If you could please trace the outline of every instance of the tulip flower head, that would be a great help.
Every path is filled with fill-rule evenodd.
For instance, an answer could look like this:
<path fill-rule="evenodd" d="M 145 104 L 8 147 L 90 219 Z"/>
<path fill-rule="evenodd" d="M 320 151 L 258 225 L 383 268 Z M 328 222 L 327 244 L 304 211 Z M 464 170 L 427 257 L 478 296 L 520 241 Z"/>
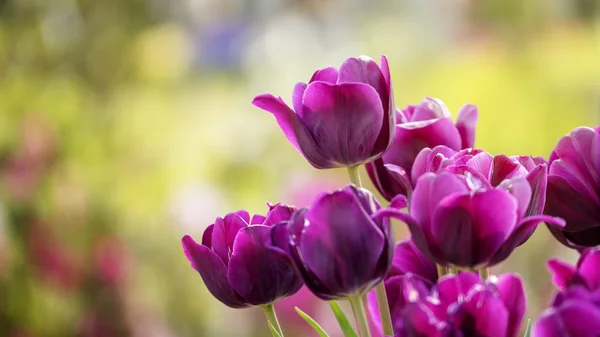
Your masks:
<path fill-rule="evenodd" d="M 591 248 L 583 251 L 575 267 L 557 259 L 548 260 L 548 266 L 553 276 L 553 281 L 560 290 L 555 296 L 550 307 L 546 309 L 532 327 L 532 337 L 596 337 L 600 335 L 600 248 Z"/>
<path fill-rule="evenodd" d="M 563 229 L 549 228 L 555 237 L 566 246 L 580 249 L 600 245 L 600 125 L 594 128 L 584 127 L 578 127 L 569 134 L 561 138 L 550 156 L 547 196 L 545 214 L 565 218 L 566 225 Z"/>
<path fill-rule="evenodd" d="M 270 205 L 266 216 L 254 215 L 251 220 L 248 212 L 242 210 L 234 213 L 229 213 L 223 218 L 217 218 L 215 222 L 206 229 L 203 235 L 201 244 L 196 243 L 189 235 L 183 236 L 182 243 L 184 252 L 191 265 L 201 276 L 206 286 L 213 296 L 226 305 L 233 308 L 241 308 L 253 305 L 264 305 L 269 304 L 279 299 L 296 293 L 302 287 L 302 281 L 296 274 L 290 257 L 277 247 L 270 246 L 270 229 L 272 225 L 289 220 L 295 208 L 286 205 Z"/>
<path fill-rule="evenodd" d="M 524 243 L 531 235 L 541 221 L 558 226 L 564 225 L 562 219 L 541 215 L 527 216 L 531 197 L 531 189 L 527 179 L 521 177 L 505 180 L 494 188 L 486 179 L 479 179 L 467 169 L 462 174 L 445 171 L 437 173 L 426 173 L 419 178 L 411 200 L 410 213 L 387 209 L 384 214 L 397 217 L 408 225 L 414 242 L 423 253 L 437 263 L 442 265 L 473 269 L 492 266 L 506 259 L 514 249 Z M 396 198 L 403 199 L 404 195 Z"/>
<path fill-rule="evenodd" d="M 366 190 L 352 185 L 329 193 L 325 193 L 316 198 L 310 209 L 299 209 L 288 223 L 282 223 L 273 227 L 272 234 L 273 244 L 288 252 L 292 258 L 307 287 L 318 297 L 325 300 L 340 299 L 364 294 L 383 279 L 390 269 L 394 250 L 394 239 L 389 218 L 375 216 L 381 207 L 372 194 Z"/>
<path fill-rule="evenodd" d="M 600 248 L 589 248 L 582 253 L 575 267 L 558 259 L 550 259 L 548 262 L 548 267 L 553 275 L 553 283 L 562 290 L 565 290 L 571 287 L 580 285 L 585 287 L 590 290 L 600 290 Z"/>
<path fill-rule="evenodd" d="M 476 273 L 463 273 L 445 276 L 434 285 L 428 281 L 410 273 L 388 279 L 385 284 L 388 295 L 395 333 L 399 336 L 415 336 L 426 337 L 451 336 L 516 337 L 525 313 L 526 299 L 522 282 L 519 277 L 512 274 L 505 274 L 498 277 L 493 277 L 487 282 L 482 281 Z M 369 310 L 378 318 L 378 312 L 374 295 L 369 294 Z"/>
<path fill-rule="evenodd" d="M 414 161 L 421 150 L 425 148 L 432 148 L 439 145 L 443 145 L 453 150 L 459 150 L 473 147 L 475 139 L 475 128 L 478 118 L 478 111 L 476 106 L 468 104 L 463 106 L 459 111 L 456 125 L 452 120 L 448 109 L 441 100 L 427 97 L 418 105 L 412 105 L 403 110 L 397 110 L 397 122 L 395 135 L 390 149 L 379 159 L 366 165 L 367 171 L 371 180 L 381 194 L 389 201 L 398 194 L 409 196 L 414 186 L 411 182 L 410 176 Z"/>
<path fill-rule="evenodd" d="M 380 66 L 368 57 L 348 58 L 339 69 L 332 67 L 321 69 L 315 72 L 307 84 L 302 82 L 296 84 L 292 96 L 293 110 L 279 98 L 269 94 L 258 95 L 253 101 L 254 105 L 273 114 L 287 138 L 292 144 L 307 160 L 311 165 L 318 169 L 349 167 L 363 164 L 381 156 L 389 147 L 394 135 L 396 119 L 388 61 L 383 55 Z"/>

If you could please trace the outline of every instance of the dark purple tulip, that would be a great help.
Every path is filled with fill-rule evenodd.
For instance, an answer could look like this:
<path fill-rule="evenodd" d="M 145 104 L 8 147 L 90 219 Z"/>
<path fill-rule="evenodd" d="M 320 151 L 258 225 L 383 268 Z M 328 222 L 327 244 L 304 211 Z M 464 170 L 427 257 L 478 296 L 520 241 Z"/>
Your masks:
<path fill-rule="evenodd" d="M 562 290 L 575 286 L 580 285 L 584 286 L 590 290 L 600 290 L 600 248 L 589 248 L 582 253 L 575 267 L 558 259 L 552 259 L 548 261 L 548 266 L 553 276 L 553 282 Z"/>
<path fill-rule="evenodd" d="M 285 204 L 269 205 L 269 210 L 265 216 L 255 215 L 250 219 L 249 213 L 243 210 L 228 214 L 223 218 L 217 218 L 214 224 L 210 225 L 205 231 L 202 238 L 202 244 L 198 244 L 188 235 L 183 237 L 182 242 L 184 253 L 194 269 L 200 274 L 206 286 L 213 296 L 226 305 L 233 308 L 240 308 L 252 305 L 265 305 L 295 293 L 302 287 L 302 280 L 296 276 L 292 261 L 288 255 L 280 249 L 269 245 L 271 226 L 278 223 L 288 221 L 295 209 Z"/>
<path fill-rule="evenodd" d="M 560 139 L 549 159 L 549 170 L 546 209 L 545 214 L 565 218 L 566 226 L 561 230 L 550 228 L 555 237 L 564 245 L 574 248 L 582 248 L 600 245 L 600 125 L 594 128 L 584 127 L 578 127 L 569 134 Z"/>
<path fill-rule="evenodd" d="M 469 104 L 462 107 L 459 112 L 456 124 L 453 124 L 449 111 L 441 100 L 427 97 L 418 105 L 412 105 L 401 111 L 397 110 L 397 120 L 396 131 L 391 148 L 379 159 L 366 165 L 367 171 L 371 180 L 381 194 L 389 201 L 398 194 L 409 196 L 414 186 L 411 182 L 410 175 L 414 160 L 423 148 L 432 148 L 439 145 L 444 145 L 454 150 L 458 150 L 473 147 L 475 138 L 475 128 L 478 117 L 477 107 Z"/>
<path fill-rule="evenodd" d="M 396 276 L 400 276 L 409 273 L 411 273 L 421 277 L 435 284 L 438 278 L 436 264 L 423 255 L 411 239 L 408 239 L 396 244 L 391 268 L 386 278 L 390 278 Z"/>
<path fill-rule="evenodd" d="M 522 281 L 517 276 L 510 274 L 490 278 L 490 282 L 485 282 L 475 273 L 461 273 L 457 275 L 449 275 L 442 278 L 433 287 L 428 281 L 411 274 L 391 278 L 385 282 L 395 333 L 400 336 L 413 337 L 464 336 L 499 337 L 516 337 L 525 313 L 526 299 Z M 371 311 L 377 316 L 377 309 L 374 297 L 370 295 L 368 304 Z"/>
<path fill-rule="evenodd" d="M 558 293 L 551 307 L 543 312 L 537 321 L 532 325 L 531 337 L 596 337 L 600 336 L 600 290 L 592 291 L 582 286 L 575 286 L 565 291 Z"/>
<path fill-rule="evenodd" d="M 564 225 L 562 219 L 542 215 L 526 216 L 531 197 L 531 187 L 523 176 L 505 180 L 495 188 L 484 178 L 480 179 L 468 170 L 464 170 L 462 174 L 445 171 L 436 174 L 426 173 L 420 177 L 412 196 L 409 214 L 397 210 L 387 209 L 380 212 L 382 216 L 394 216 L 408 225 L 416 245 L 425 255 L 441 265 L 449 265 L 467 268 L 477 268 L 495 265 L 507 258 L 514 249 L 524 243 L 532 234 L 539 222 L 544 222 L 558 226 Z"/>
<path fill-rule="evenodd" d="M 389 218 L 373 216 L 381 207 L 372 194 L 366 190 L 352 185 L 346 187 L 329 193 L 324 193 L 315 200 L 310 209 L 299 209 L 288 223 L 274 226 L 272 232 L 273 243 L 289 253 L 306 285 L 314 294 L 324 300 L 339 299 L 364 294 L 383 279 L 390 269 L 394 250 L 394 239 Z"/>
<path fill-rule="evenodd" d="M 279 98 L 269 94 L 258 95 L 253 101 L 254 105 L 273 114 L 289 141 L 307 160 L 311 165 L 318 169 L 346 167 L 363 164 L 381 156 L 390 145 L 394 134 L 396 120 L 389 66 L 385 56 L 381 56 L 381 67 L 368 57 L 348 58 L 339 69 L 332 67 L 321 69 L 314 73 L 308 84 L 300 82 L 295 86 L 292 99 L 293 110 Z"/>

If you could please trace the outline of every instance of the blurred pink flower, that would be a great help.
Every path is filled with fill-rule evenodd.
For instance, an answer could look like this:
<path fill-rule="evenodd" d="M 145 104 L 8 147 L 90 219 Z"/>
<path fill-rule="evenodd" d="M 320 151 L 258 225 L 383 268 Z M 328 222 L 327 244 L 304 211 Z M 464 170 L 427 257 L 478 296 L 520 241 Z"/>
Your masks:
<path fill-rule="evenodd" d="M 129 266 L 130 256 L 127 251 L 124 244 L 117 237 L 111 236 L 107 236 L 99 239 L 95 245 L 94 250 L 95 267 L 94 271 L 100 280 L 110 286 L 117 286 L 122 283 L 127 276 L 128 266 Z"/>

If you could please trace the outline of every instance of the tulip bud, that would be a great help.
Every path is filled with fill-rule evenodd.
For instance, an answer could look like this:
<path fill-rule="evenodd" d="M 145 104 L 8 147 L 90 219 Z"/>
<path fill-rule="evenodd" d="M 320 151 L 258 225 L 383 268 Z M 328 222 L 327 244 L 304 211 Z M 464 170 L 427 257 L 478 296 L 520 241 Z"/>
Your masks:
<path fill-rule="evenodd" d="M 295 212 L 289 223 L 273 226 L 272 233 L 273 244 L 287 251 L 292 258 L 307 287 L 316 295 L 324 300 L 339 299 L 364 294 L 383 279 L 390 269 L 394 246 L 394 239 L 389 218 L 380 218 L 373 216 L 381 207 L 372 194 L 364 189 L 349 185 L 348 186 L 330 193 L 324 193 L 315 200 L 310 209 L 301 209 Z"/>
<path fill-rule="evenodd" d="M 210 225 L 205 231 L 202 238 L 202 244 L 198 244 L 188 235 L 183 237 L 182 242 L 184 253 L 194 269 L 200 274 L 206 286 L 213 296 L 226 305 L 233 308 L 240 308 L 252 305 L 265 305 L 295 293 L 302 287 L 302 280 L 296 276 L 291 259 L 284 251 L 269 245 L 270 239 L 269 233 L 272 225 L 288 220 L 295 209 L 289 206 L 278 204 L 269 207 L 266 216 L 254 215 L 251 220 L 247 211 L 240 211 L 228 214 L 223 218 L 217 218 L 214 224 Z"/>

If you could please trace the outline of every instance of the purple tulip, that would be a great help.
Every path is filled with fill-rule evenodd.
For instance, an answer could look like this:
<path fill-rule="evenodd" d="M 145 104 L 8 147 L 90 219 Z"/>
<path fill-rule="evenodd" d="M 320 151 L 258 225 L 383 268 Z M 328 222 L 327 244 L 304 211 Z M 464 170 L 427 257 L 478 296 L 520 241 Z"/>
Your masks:
<path fill-rule="evenodd" d="M 565 291 L 558 293 L 553 302 L 551 307 L 543 312 L 537 321 L 532 325 L 531 337 L 596 337 L 600 336 L 600 290 L 592 291 L 583 286 L 575 286 Z"/>
<path fill-rule="evenodd" d="M 569 134 L 560 139 L 549 159 L 549 171 L 547 195 L 547 201 L 545 209 L 545 214 L 561 217 L 566 220 L 566 226 L 561 230 L 554 228 L 549 228 L 554 236 L 564 245 L 574 248 L 582 248 L 600 245 L 600 125 L 594 128 L 578 127 Z"/>
<path fill-rule="evenodd" d="M 437 281 L 438 277 L 437 270 L 435 263 L 423 255 L 411 239 L 408 239 L 396 244 L 391 269 L 385 278 L 390 278 L 396 276 L 400 276 L 409 273 L 419 276 L 433 283 Z"/>
<path fill-rule="evenodd" d="M 413 185 L 420 176 L 427 172 L 435 172 L 448 171 L 461 174 L 468 172 L 490 187 L 507 186 L 512 185 L 512 179 L 526 178 L 531 190 L 524 189 L 520 190 L 512 189 L 514 193 L 523 203 L 527 202 L 526 196 L 531 195 L 523 216 L 541 215 L 546 201 L 547 175 L 547 164 L 542 158 L 534 158 L 530 156 L 522 156 L 508 157 L 502 154 L 494 156 L 480 149 L 466 149 L 459 152 L 445 146 L 438 146 L 432 149 L 427 148 L 422 150 L 416 158 L 411 174 Z"/>
<path fill-rule="evenodd" d="M 371 180 L 381 194 L 389 201 L 398 194 L 409 196 L 414 186 L 411 184 L 410 175 L 415 159 L 421 150 L 428 147 L 432 148 L 438 145 L 444 145 L 454 150 L 458 150 L 473 147 L 475 138 L 475 128 L 478 118 L 478 112 L 476 106 L 468 104 L 462 107 L 459 112 L 456 124 L 453 124 L 449 111 L 441 100 L 427 97 L 418 105 L 412 105 L 401 111 L 397 109 L 397 125 L 392 145 L 382 158 L 366 165 L 367 171 Z"/>
<path fill-rule="evenodd" d="M 394 249 L 394 239 L 389 218 L 373 216 L 381 207 L 372 194 L 364 189 L 349 185 L 347 187 L 328 193 L 324 193 L 315 200 L 310 209 L 299 209 L 288 223 L 275 225 L 271 231 L 273 243 L 289 253 L 306 285 L 314 294 L 324 300 L 339 299 L 364 294 L 383 279 L 391 267 Z"/>
<path fill-rule="evenodd" d="M 411 274 L 391 278 L 385 282 L 395 333 L 399 336 L 417 336 L 422 337 L 455 336 L 516 337 L 525 313 L 526 299 L 522 281 L 516 275 L 508 274 L 490 278 L 490 282 L 485 282 L 473 273 L 461 273 L 457 275 L 449 275 L 442 278 L 433 287 L 428 281 Z M 377 315 L 377 309 L 374 297 L 370 295 L 368 304 L 370 311 Z"/>
<path fill-rule="evenodd" d="M 575 267 L 558 259 L 552 259 L 548 261 L 548 266 L 553 276 L 553 281 L 561 290 L 565 290 L 571 287 L 580 285 L 585 287 L 590 290 L 600 290 L 600 248 L 589 248 L 582 253 Z"/>
<path fill-rule="evenodd" d="M 419 178 L 411 200 L 410 214 L 389 208 L 380 212 L 380 216 L 394 216 L 407 224 L 417 247 L 428 257 L 440 265 L 449 265 L 472 269 L 492 266 L 506 259 L 514 249 L 524 243 L 531 235 L 541 221 L 557 226 L 564 226 L 564 220 L 542 215 L 526 216 L 531 198 L 531 188 L 526 178 L 520 177 L 503 180 L 497 187 L 493 187 L 485 178 L 481 179 L 469 170 L 465 169 L 462 174 L 445 171 L 436 174 L 427 172 Z M 405 199 L 402 195 L 395 199 Z"/>
<path fill-rule="evenodd" d="M 292 98 L 293 110 L 279 98 L 269 94 L 258 95 L 253 101 L 254 105 L 273 114 L 287 138 L 292 144 L 307 160 L 311 165 L 318 169 L 346 167 L 363 164 L 381 156 L 390 145 L 394 135 L 396 119 L 388 62 L 385 56 L 381 56 L 381 67 L 368 57 L 348 58 L 339 69 L 332 67 L 321 69 L 314 73 L 308 84 L 300 82 L 295 86 Z"/>
<path fill-rule="evenodd" d="M 213 296 L 226 305 L 233 308 L 240 308 L 252 305 L 262 305 L 269 304 L 279 299 L 296 293 L 302 287 L 302 282 L 295 272 L 292 261 L 286 253 L 279 248 L 269 245 L 270 239 L 270 228 L 275 224 L 289 220 L 295 208 L 281 204 L 269 205 L 269 210 L 265 216 L 255 215 L 250 219 L 249 213 L 243 210 L 228 214 L 223 218 L 217 218 L 214 224 L 210 225 L 205 231 L 202 238 L 202 244 L 198 244 L 189 235 L 183 236 L 182 243 L 184 252 L 191 265 L 201 276 L 206 286 Z"/>

